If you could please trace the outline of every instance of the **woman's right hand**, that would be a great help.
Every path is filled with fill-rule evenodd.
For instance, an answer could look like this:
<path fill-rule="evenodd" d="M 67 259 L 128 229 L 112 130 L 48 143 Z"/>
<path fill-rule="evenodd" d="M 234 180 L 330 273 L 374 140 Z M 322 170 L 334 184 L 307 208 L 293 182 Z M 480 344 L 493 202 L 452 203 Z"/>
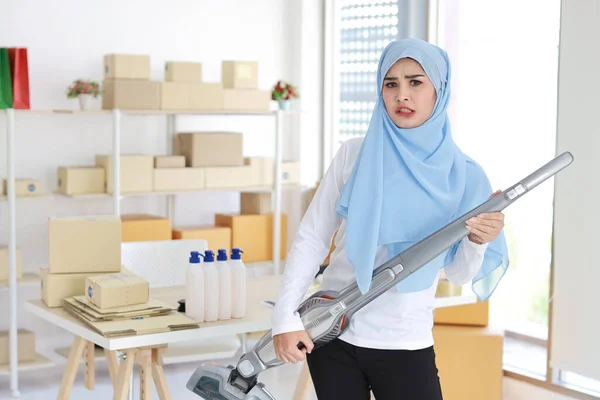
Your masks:
<path fill-rule="evenodd" d="M 306 353 L 310 353 L 313 349 L 314 345 L 305 330 L 296 331 L 275 335 L 273 337 L 275 351 L 278 359 L 287 363 L 291 362 L 295 363 L 304 360 Z M 299 344 L 302 344 L 301 349 L 298 348 Z"/>

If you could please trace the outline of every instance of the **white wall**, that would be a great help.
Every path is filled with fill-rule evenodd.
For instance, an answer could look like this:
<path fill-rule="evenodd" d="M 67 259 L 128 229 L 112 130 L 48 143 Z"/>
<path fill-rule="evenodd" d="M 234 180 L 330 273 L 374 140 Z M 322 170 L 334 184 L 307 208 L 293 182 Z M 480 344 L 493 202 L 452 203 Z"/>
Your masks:
<path fill-rule="evenodd" d="M 109 52 L 151 54 L 151 78 L 163 81 L 163 67 L 166 60 L 202 61 L 204 81 L 220 81 L 220 64 L 223 59 L 255 60 L 259 61 L 259 87 L 268 90 L 277 79 L 287 79 L 299 84 L 303 97 L 293 108 L 307 110 L 303 114 L 289 117 L 284 130 L 284 159 L 301 159 L 303 183 L 312 185 L 318 177 L 318 159 L 311 156 L 319 153 L 321 132 L 319 124 L 320 70 L 319 20 L 322 1 L 290 2 L 283 0 L 175 0 L 171 2 L 140 0 L 121 2 L 114 0 L 60 0 L 51 2 L 27 0 L 18 2 L 3 2 L 0 14 L 0 46 L 28 47 L 29 56 L 31 105 L 34 110 L 69 109 L 78 108 L 77 101 L 64 97 L 65 88 L 76 78 L 101 79 L 103 55 Z M 44 191 L 52 191 L 56 184 L 56 170 L 59 165 L 92 164 L 96 153 L 111 152 L 111 117 L 107 115 L 64 115 L 37 113 L 17 113 L 17 177 L 31 177 L 43 180 Z M 47 216 L 52 215 L 74 215 L 112 212 L 111 200 L 73 200 L 57 196 L 47 199 L 19 199 L 17 203 L 17 241 L 23 252 L 24 271 L 36 271 L 47 264 Z M 273 155 L 274 118 L 261 116 L 240 117 L 178 117 L 178 131 L 219 129 L 244 132 L 244 151 L 246 156 Z M 166 151 L 166 118 L 162 116 L 124 116 L 122 123 L 122 153 L 135 152 L 163 155 Z M 232 193 L 204 193 L 179 196 L 176 201 L 175 226 L 211 223 L 215 212 L 238 212 L 239 195 Z M 123 199 L 121 213 L 142 212 L 165 214 L 165 199 L 159 198 Z M 0 179 L 6 178 L 6 144 L 5 117 L 0 113 Z M 5 202 L 0 202 L 0 245 L 7 242 L 8 209 Z M 0 329 L 6 328 L 8 292 L 0 290 Z M 284 212 L 294 212 L 300 203 L 293 193 L 285 193 Z M 39 289 L 19 288 L 19 302 L 39 295 Z M 289 237 L 291 242 L 300 216 L 291 214 Z M 19 318 L 21 326 L 30 327 L 30 318 L 24 311 Z M 312 47 L 301 36 L 308 32 Z M 94 107 L 101 108 L 98 100 Z"/>

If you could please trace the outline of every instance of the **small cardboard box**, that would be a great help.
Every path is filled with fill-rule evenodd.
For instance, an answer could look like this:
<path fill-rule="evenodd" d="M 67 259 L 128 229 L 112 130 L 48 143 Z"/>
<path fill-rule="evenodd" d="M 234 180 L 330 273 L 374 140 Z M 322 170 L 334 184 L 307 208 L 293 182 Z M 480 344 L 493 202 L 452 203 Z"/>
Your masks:
<path fill-rule="evenodd" d="M 154 157 L 150 155 L 121 155 L 120 160 L 120 188 L 122 193 L 151 192 L 153 189 L 153 173 Z M 105 191 L 108 193 L 113 193 L 113 178 L 112 155 L 96 155 L 95 164 L 103 168 L 105 172 Z"/>
<path fill-rule="evenodd" d="M 18 335 L 18 361 L 21 362 L 34 361 L 36 358 L 35 333 L 24 329 L 18 329 L 17 333 Z M 9 331 L 0 331 L 0 365 L 4 365 L 10 363 L 10 348 Z"/>
<path fill-rule="evenodd" d="M 105 189 L 105 172 L 103 167 L 73 166 L 75 167 L 58 167 L 58 184 L 57 186 L 58 192 L 69 195 L 92 194 L 99 193 L 103 193 Z"/>
<path fill-rule="evenodd" d="M 202 83 L 202 64 L 197 62 L 169 61 L 165 63 L 165 81 L 171 82 L 192 83 Z"/>
<path fill-rule="evenodd" d="M 181 133 L 177 135 L 177 139 L 176 152 L 180 155 L 184 155 L 186 159 L 186 166 L 191 167 L 208 167 L 231 166 L 240 166 L 244 165 L 243 150 L 243 134 L 234 132 L 199 132 L 197 133 Z"/>
<path fill-rule="evenodd" d="M 251 166 L 253 170 L 254 180 L 258 186 L 272 186 L 274 178 L 274 159 L 271 157 L 249 157 L 244 160 L 245 165 Z"/>
<path fill-rule="evenodd" d="M 47 269 L 41 269 L 41 291 L 42 299 L 48 307 L 61 307 L 63 299 L 75 296 L 85 295 L 85 281 L 87 277 L 99 275 L 98 273 L 53 274 Z"/>
<path fill-rule="evenodd" d="M 150 55 L 118 54 L 108 54 L 104 56 L 104 78 L 131 79 L 135 79 L 146 80 L 150 79 Z"/>
<path fill-rule="evenodd" d="M 120 273 L 100 275 L 86 278 L 85 285 L 85 295 L 88 300 L 100 308 L 103 309 L 147 303 L 149 300 L 149 284 L 147 280 L 137 275 L 131 273 L 124 272 Z"/>
<path fill-rule="evenodd" d="M 252 168 L 248 166 L 239 166 L 235 167 L 209 167 L 205 168 L 205 188 L 209 189 L 232 188 L 240 188 L 257 186 Z"/>
<path fill-rule="evenodd" d="M 133 214 L 129 215 L 121 215 L 122 225 L 122 242 L 158 241 L 165 240 L 171 240 L 171 221 L 167 218 L 152 215 L 138 214 Z"/>
<path fill-rule="evenodd" d="M 163 156 L 154 156 L 154 169 L 167 168 L 185 168 L 185 157 L 180 155 L 167 155 Z"/>
<path fill-rule="evenodd" d="M 119 217 L 112 215 L 97 215 L 93 216 L 61 217 L 49 217 L 49 273 L 100 273 L 119 272 L 121 268 L 121 221 Z"/>
<path fill-rule="evenodd" d="M 244 251 L 243 258 L 245 262 L 250 262 L 271 261 L 273 257 L 273 214 L 259 215 L 245 215 L 223 214 L 217 214 L 215 217 L 215 226 L 229 227 L 232 231 L 232 239 L 231 243 L 232 247 L 238 247 Z M 287 214 L 281 214 L 281 246 L 280 251 L 281 259 L 287 258 Z"/>
<path fill-rule="evenodd" d="M 186 191 L 201 190 L 205 188 L 205 169 L 201 168 L 162 168 L 154 170 L 154 191 Z"/>
<path fill-rule="evenodd" d="M 105 79 L 103 82 L 102 108 L 111 110 L 116 108 L 124 110 L 157 110 L 160 108 L 161 90 L 161 82 L 142 80 L 130 80 L 122 79 L 118 80 L 110 79 Z"/>
<path fill-rule="evenodd" d="M 271 106 L 271 92 L 266 90 L 246 89 L 224 89 L 224 104 L 223 108 L 227 110 L 238 110 L 261 111 L 269 111 Z"/>
<path fill-rule="evenodd" d="M 9 277 L 9 248 L 6 246 L 0 246 L 0 281 L 8 281 Z M 17 280 L 22 279 L 22 257 L 21 250 L 18 246 L 16 249 L 16 274 Z"/>
<path fill-rule="evenodd" d="M 160 108 L 163 110 L 219 110 L 223 108 L 224 100 L 224 93 L 221 83 L 191 83 L 169 82 L 163 82 L 161 85 L 161 93 Z"/>
<path fill-rule="evenodd" d="M 229 89 L 258 89 L 258 62 L 254 61 L 233 61 L 227 60 L 222 62 L 222 77 L 223 87 Z"/>
<path fill-rule="evenodd" d="M 40 181 L 35 179 L 27 178 L 15 178 L 15 196 L 18 197 L 33 196 L 37 196 L 41 195 L 40 188 Z M 8 196 L 8 180 L 4 178 L 3 185 L 3 194 Z"/>
<path fill-rule="evenodd" d="M 452 325 L 475 326 L 484 327 L 489 325 L 489 302 L 483 302 L 477 301 L 476 303 L 447 307 L 437 308 L 434 313 L 434 323 L 437 325 Z"/>
<path fill-rule="evenodd" d="M 219 249 L 226 249 L 229 253 L 231 250 L 231 228 L 227 227 L 203 226 L 196 227 L 186 227 L 178 228 L 173 230 L 173 240 L 196 239 L 202 239 L 207 241 L 207 245 L 209 249 L 213 249 L 215 252 Z"/>
<path fill-rule="evenodd" d="M 286 161 L 282 163 L 282 184 L 298 184 L 300 181 L 300 163 L 296 161 Z"/>
<path fill-rule="evenodd" d="M 271 193 L 241 193 L 240 198 L 240 212 L 245 215 L 247 214 L 251 215 L 256 214 L 267 214 L 272 212 L 272 198 Z"/>

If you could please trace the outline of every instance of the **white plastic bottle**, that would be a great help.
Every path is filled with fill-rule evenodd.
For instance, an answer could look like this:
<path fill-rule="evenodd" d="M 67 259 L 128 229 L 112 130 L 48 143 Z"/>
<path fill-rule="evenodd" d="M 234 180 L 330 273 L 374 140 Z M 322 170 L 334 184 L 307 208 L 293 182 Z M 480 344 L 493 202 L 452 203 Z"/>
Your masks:
<path fill-rule="evenodd" d="M 218 249 L 216 266 L 219 273 L 219 320 L 227 320 L 231 319 L 232 287 L 232 276 L 230 267 L 227 261 L 228 257 L 226 249 Z"/>
<path fill-rule="evenodd" d="M 231 269 L 232 281 L 232 318 L 242 318 L 246 316 L 247 292 L 246 285 L 247 283 L 246 268 L 241 259 L 242 250 L 238 248 L 233 248 L 232 250 L 231 259 L 229 263 Z"/>
<path fill-rule="evenodd" d="M 214 252 L 210 250 L 206 250 L 204 256 L 203 269 L 204 267 L 205 295 L 204 300 L 205 298 L 204 306 L 205 308 L 204 321 L 209 322 L 213 322 L 218 320 L 218 315 L 219 291 L 218 272 L 214 262 Z"/>
<path fill-rule="evenodd" d="M 200 253 L 196 251 L 192 251 L 189 258 L 190 265 L 186 277 L 186 282 L 185 311 L 187 316 L 197 322 L 203 322 L 205 314 L 204 305 L 205 287 L 204 272 L 200 262 Z"/>

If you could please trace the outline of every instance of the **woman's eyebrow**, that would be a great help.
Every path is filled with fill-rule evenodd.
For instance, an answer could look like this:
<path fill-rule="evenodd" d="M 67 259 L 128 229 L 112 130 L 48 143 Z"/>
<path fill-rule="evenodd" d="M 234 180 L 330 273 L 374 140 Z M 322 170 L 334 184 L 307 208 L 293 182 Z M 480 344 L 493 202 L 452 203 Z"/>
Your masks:
<path fill-rule="evenodd" d="M 424 77 L 424 75 L 422 74 L 415 74 L 413 75 L 408 75 L 404 77 L 407 79 L 413 79 L 419 77 Z"/>

